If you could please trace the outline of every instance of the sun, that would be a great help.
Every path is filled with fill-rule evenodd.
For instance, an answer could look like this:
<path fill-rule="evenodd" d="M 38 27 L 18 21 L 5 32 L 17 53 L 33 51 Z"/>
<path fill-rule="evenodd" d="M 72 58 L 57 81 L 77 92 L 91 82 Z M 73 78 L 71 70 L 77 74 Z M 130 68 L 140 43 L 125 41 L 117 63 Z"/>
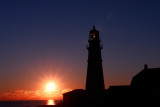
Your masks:
<path fill-rule="evenodd" d="M 48 83 L 46 86 L 46 92 L 51 92 L 55 90 L 55 84 L 53 83 Z"/>

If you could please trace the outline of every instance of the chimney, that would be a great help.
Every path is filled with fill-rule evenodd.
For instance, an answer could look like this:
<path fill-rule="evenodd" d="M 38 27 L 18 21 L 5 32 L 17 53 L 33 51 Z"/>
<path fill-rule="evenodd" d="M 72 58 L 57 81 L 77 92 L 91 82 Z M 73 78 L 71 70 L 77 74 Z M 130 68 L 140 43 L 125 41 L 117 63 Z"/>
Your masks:
<path fill-rule="evenodd" d="M 146 63 L 144 66 L 144 70 L 147 70 L 148 69 L 148 65 Z"/>

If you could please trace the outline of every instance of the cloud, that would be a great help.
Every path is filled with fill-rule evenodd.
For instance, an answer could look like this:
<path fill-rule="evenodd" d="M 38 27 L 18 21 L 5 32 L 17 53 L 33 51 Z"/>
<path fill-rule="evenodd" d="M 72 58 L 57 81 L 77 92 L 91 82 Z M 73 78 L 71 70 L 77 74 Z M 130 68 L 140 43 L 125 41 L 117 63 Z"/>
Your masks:
<path fill-rule="evenodd" d="M 71 91 L 72 90 L 68 88 L 68 89 L 61 90 L 57 90 L 52 92 L 47 92 L 38 90 L 34 91 L 22 90 L 18 90 L 11 92 L 4 92 L 0 94 L 0 98 L 1 102 L 3 100 L 41 100 L 56 99 L 60 99 L 62 98 L 62 94 L 66 92 Z"/>

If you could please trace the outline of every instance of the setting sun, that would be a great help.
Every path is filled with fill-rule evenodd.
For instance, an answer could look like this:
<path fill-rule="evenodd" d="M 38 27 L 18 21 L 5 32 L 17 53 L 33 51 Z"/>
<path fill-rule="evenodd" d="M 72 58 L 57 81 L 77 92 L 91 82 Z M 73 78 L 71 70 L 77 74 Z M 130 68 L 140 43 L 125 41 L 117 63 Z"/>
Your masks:
<path fill-rule="evenodd" d="M 53 83 L 48 83 L 46 86 L 46 90 L 47 92 L 51 92 L 55 90 L 55 84 Z"/>

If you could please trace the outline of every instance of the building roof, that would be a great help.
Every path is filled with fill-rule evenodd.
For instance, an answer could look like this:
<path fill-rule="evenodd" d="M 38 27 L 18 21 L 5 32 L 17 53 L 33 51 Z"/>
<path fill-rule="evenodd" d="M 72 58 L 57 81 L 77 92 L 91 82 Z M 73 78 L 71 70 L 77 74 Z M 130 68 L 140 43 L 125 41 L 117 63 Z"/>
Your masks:
<path fill-rule="evenodd" d="M 85 92 L 85 90 L 81 89 L 76 89 L 74 90 L 73 90 L 63 94 L 64 95 L 75 94 L 73 95 L 77 94 L 81 94 Z"/>
<path fill-rule="evenodd" d="M 131 88 L 130 87 L 129 85 L 121 85 L 119 86 L 110 86 L 108 90 L 106 91 L 114 93 L 119 93 L 127 91 Z"/>
<path fill-rule="evenodd" d="M 148 68 L 147 64 L 146 66 L 145 64 L 145 68 L 140 72 L 136 75 L 134 76 L 131 82 L 131 86 L 144 86 L 153 85 L 160 84 L 160 68 Z"/>
<path fill-rule="evenodd" d="M 132 88 L 130 86 L 126 85 L 121 85 L 123 86 L 110 86 L 108 90 L 106 90 L 107 97 L 111 100 L 114 100 L 118 98 L 118 99 L 121 98 L 119 99 L 129 98 L 131 94 Z"/>

